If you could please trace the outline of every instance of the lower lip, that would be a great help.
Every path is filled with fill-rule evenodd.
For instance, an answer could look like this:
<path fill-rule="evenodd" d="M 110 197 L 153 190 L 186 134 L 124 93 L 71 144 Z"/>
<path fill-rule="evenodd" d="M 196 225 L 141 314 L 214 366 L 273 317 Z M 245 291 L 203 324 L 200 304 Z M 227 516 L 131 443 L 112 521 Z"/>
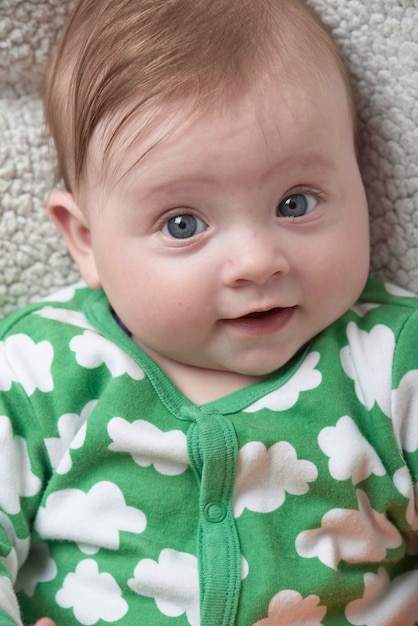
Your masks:
<path fill-rule="evenodd" d="M 283 329 L 291 319 L 296 311 L 296 307 L 291 307 L 287 308 L 279 309 L 273 313 L 264 317 L 246 317 L 222 320 L 223 324 L 236 331 L 247 335 L 258 336 L 265 336 L 275 334 Z"/>

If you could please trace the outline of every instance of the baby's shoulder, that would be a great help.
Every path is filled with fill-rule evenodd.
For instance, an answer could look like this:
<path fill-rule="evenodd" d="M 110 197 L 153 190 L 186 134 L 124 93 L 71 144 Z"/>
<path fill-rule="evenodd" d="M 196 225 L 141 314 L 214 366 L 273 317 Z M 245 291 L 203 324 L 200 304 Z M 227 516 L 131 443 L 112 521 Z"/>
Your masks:
<path fill-rule="evenodd" d="M 418 341 L 418 296 L 404 289 L 371 277 L 358 301 L 333 326 L 333 337 L 338 345 L 340 359 L 345 363 L 345 369 L 360 370 L 365 371 L 364 380 L 371 378 L 374 372 L 386 372 L 385 379 L 389 379 L 392 371 L 397 381 L 409 371 L 418 371 L 418 352 L 416 348 Z M 356 363 L 356 365 L 347 365 L 347 363 Z"/>
<path fill-rule="evenodd" d="M 415 311 L 418 307 L 418 296 L 410 291 L 389 282 L 386 282 L 376 278 L 370 277 L 367 282 L 365 287 L 359 299 L 358 304 L 375 304 L 378 306 L 387 306 L 398 307 Z"/>
<path fill-rule="evenodd" d="M 385 325 L 392 329 L 396 334 L 402 330 L 406 324 L 418 327 L 418 296 L 409 291 L 390 283 L 374 278 L 370 278 L 367 283 L 365 288 L 359 299 L 353 306 L 344 318 L 349 318 L 360 326 L 366 328 L 381 324 Z"/>
<path fill-rule="evenodd" d="M 93 293 L 85 284 L 81 282 L 61 290 L 38 302 L 27 306 L 13 313 L 0 322 L 0 342 L 10 342 L 10 337 L 26 336 L 35 341 L 64 337 L 82 329 L 92 329 L 83 311 L 86 303 Z"/>
<path fill-rule="evenodd" d="M 328 351 L 332 346 L 338 351 L 350 344 L 351 352 L 355 352 L 353 346 L 357 346 L 362 353 L 380 353 L 384 348 L 385 342 L 390 344 L 394 349 L 410 344 L 417 345 L 418 339 L 418 296 L 402 288 L 375 278 L 370 278 L 367 283 L 361 295 L 351 308 L 325 330 L 317 339 L 322 343 L 327 340 Z"/>

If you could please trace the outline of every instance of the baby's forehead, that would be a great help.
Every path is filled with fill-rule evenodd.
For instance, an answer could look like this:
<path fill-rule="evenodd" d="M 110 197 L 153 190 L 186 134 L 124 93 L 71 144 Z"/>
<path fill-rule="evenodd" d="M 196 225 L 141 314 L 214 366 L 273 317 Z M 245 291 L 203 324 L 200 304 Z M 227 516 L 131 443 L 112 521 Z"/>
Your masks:
<path fill-rule="evenodd" d="M 297 49 L 286 53 L 286 59 L 282 56 L 276 60 L 272 58 L 265 66 L 260 66 L 258 74 L 250 82 L 229 80 L 212 85 L 191 85 L 182 91 L 167 94 L 163 93 L 148 99 L 139 89 L 138 95 L 134 94 L 121 106 L 104 116 L 97 126 L 92 138 L 99 137 L 101 145 L 105 152 L 112 147 L 115 140 L 125 148 L 136 141 L 153 142 L 160 134 L 159 141 L 183 131 L 202 119 L 221 117 L 225 112 L 238 111 L 244 107 L 256 109 L 260 103 L 260 96 L 265 99 L 266 107 L 291 91 L 309 96 L 311 89 L 317 89 L 318 83 L 325 87 L 338 84 L 345 86 L 346 78 L 337 59 L 331 52 L 324 54 L 322 60 L 317 60 L 313 57 L 308 61 Z M 289 104 L 297 107 L 297 101 Z M 166 130 L 161 133 L 162 126 Z"/>
<path fill-rule="evenodd" d="M 289 28 L 287 46 L 276 53 L 272 47 L 271 55 L 264 64 L 260 63 L 257 73 L 252 74 L 245 79 L 238 77 L 234 81 L 230 76 L 216 82 L 191 82 L 182 89 L 169 92 L 154 93 L 151 97 L 143 93 L 141 87 L 122 105 L 105 115 L 98 125 L 94 134 L 105 140 L 105 153 L 111 147 L 115 138 L 126 145 L 139 140 L 147 140 L 149 136 L 158 133 L 162 126 L 170 126 L 170 136 L 190 125 L 198 119 L 212 115 L 221 115 L 226 110 L 237 108 L 242 101 L 255 101 L 259 94 L 263 93 L 266 99 L 279 97 L 285 90 L 287 84 L 298 85 L 302 91 L 308 92 L 311 86 L 315 86 L 319 83 L 325 84 L 342 82 L 346 85 L 348 100 L 352 95 L 347 75 L 340 58 L 333 49 L 319 46 L 321 54 L 314 53 L 305 42 L 299 48 L 299 41 L 304 39 L 304 34 L 294 29 L 294 34 Z"/>
<path fill-rule="evenodd" d="M 136 109 L 134 100 L 128 109 L 123 107 L 100 122 L 90 142 L 86 168 L 88 177 L 101 181 L 103 185 L 115 184 L 127 176 L 133 168 L 142 175 L 161 158 L 171 158 L 171 153 L 180 144 L 183 151 L 175 154 L 187 154 L 188 147 L 193 154 L 205 153 L 205 143 L 210 143 L 212 136 L 227 137 L 230 126 L 245 145 L 245 137 L 262 129 L 265 120 L 274 116 L 278 126 L 285 128 L 295 121 L 299 127 L 312 124 L 312 120 L 323 116 L 321 100 L 322 96 L 335 103 L 334 108 L 345 109 L 349 117 L 349 107 L 341 103 L 345 96 L 344 85 L 341 79 L 339 87 L 333 84 L 336 80 L 327 73 L 315 77 L 311 71 L 307 79 L 295 80 L 294 76 L 286 78 L 281 74 L 267 73 L 255 83 L 251 89 L 214 95 L 211 99 L 199 100 L 195 94 L 185 95 L 181 98 L 150 104 L 141 110 Z M 306 112 L 313 109 L 312 116 Z"/>
<path fill-rule="evenodd" d="M 76 190 L 85 173 L 89 149 L 100 133 L 107 137 L 103 155 L 108 156 L 113 148 L 114 138 L 120 139 L 131 120 L 134 111 L 144 115 L 156 104 L 165 105 L 167 97 L 181 99 L 184 94 L 191 94 L 200 104 L 214 105 L 215 96 L 233 93 L 258 83 L 259 75 L 267 68 L 280 70 L 286 78 L 307 82 L 318 68 L 323 68 L 325 59 L 337 57 L 337 51 L 328 33 L 304 0 L 179 0 L 164 2 L 145 0 L 137 2 L 106 0 L 96 3 L 79 0 L 58 52 L 49 70 L 45 93 L 46 119 L 56 143 L 60 172 L 69 188 Z M 149 125 L 140 123 L 138 114 L 134 139 Z M 133 108 L 125 117 L 124 106 Z M 137 98 L 138 103 L 132 104 L 131 98 Z"/>
<path fill-rule="evenodd" d="M 130 153 L 142 154 L 143 159 L 160 145 L 165 143 L 170 137 L 174 137 L 192 124 L 192 119 L 199 116 L 200 110 L 195 107 L 193 98 L 184 98 L 177 100 L 162 100 L 158 103 L 153 102 L 138 108 L 135 99 L 104 117 L 98 124 L 90 140 L 87 163 L 95 160 L 105 168 L 110 167 L 116 168 L 120 165 L 128 165 Z"/>

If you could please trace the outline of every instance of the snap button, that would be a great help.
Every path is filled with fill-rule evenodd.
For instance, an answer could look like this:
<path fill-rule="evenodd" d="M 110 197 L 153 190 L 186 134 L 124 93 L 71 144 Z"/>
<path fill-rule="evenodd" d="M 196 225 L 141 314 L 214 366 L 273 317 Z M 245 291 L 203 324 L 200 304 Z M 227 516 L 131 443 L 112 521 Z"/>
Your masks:
<path fill-rule="evenodd" d="M 204 509 L 204 516 L 206 520 L 212 523 L 217 523 L 222 522 L 225 518 L 227 514 L 227 508 L 223 503 L 219 501 L 220 502 L 212 502 L 207 504 Z"/>

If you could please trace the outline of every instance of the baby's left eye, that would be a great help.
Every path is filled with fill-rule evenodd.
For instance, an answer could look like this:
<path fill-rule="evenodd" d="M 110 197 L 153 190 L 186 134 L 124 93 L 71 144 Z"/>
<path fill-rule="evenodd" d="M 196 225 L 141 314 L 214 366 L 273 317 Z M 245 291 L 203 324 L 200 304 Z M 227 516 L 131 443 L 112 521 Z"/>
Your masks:
<path fill-rule="evenodd" d="M 279 217 L 292 218 L 301 217 L 315 209 L 318 203 L 318 198 L 311 194 L 301 193 L 296 193 L 288 196 L 279 203 L 277 210 L 277 214 Z"/>
<path fill-rule="evenodd" d="M 162 230 L 163 233 L 175 239 L 185 239 L 190 238 L 205 231 L 208 227 L 206 223 L 201 219 L 193 215 L 187 214 L 182 215 L 178 215 L 167 220 L 167 222 L 163 225 Z"/>

